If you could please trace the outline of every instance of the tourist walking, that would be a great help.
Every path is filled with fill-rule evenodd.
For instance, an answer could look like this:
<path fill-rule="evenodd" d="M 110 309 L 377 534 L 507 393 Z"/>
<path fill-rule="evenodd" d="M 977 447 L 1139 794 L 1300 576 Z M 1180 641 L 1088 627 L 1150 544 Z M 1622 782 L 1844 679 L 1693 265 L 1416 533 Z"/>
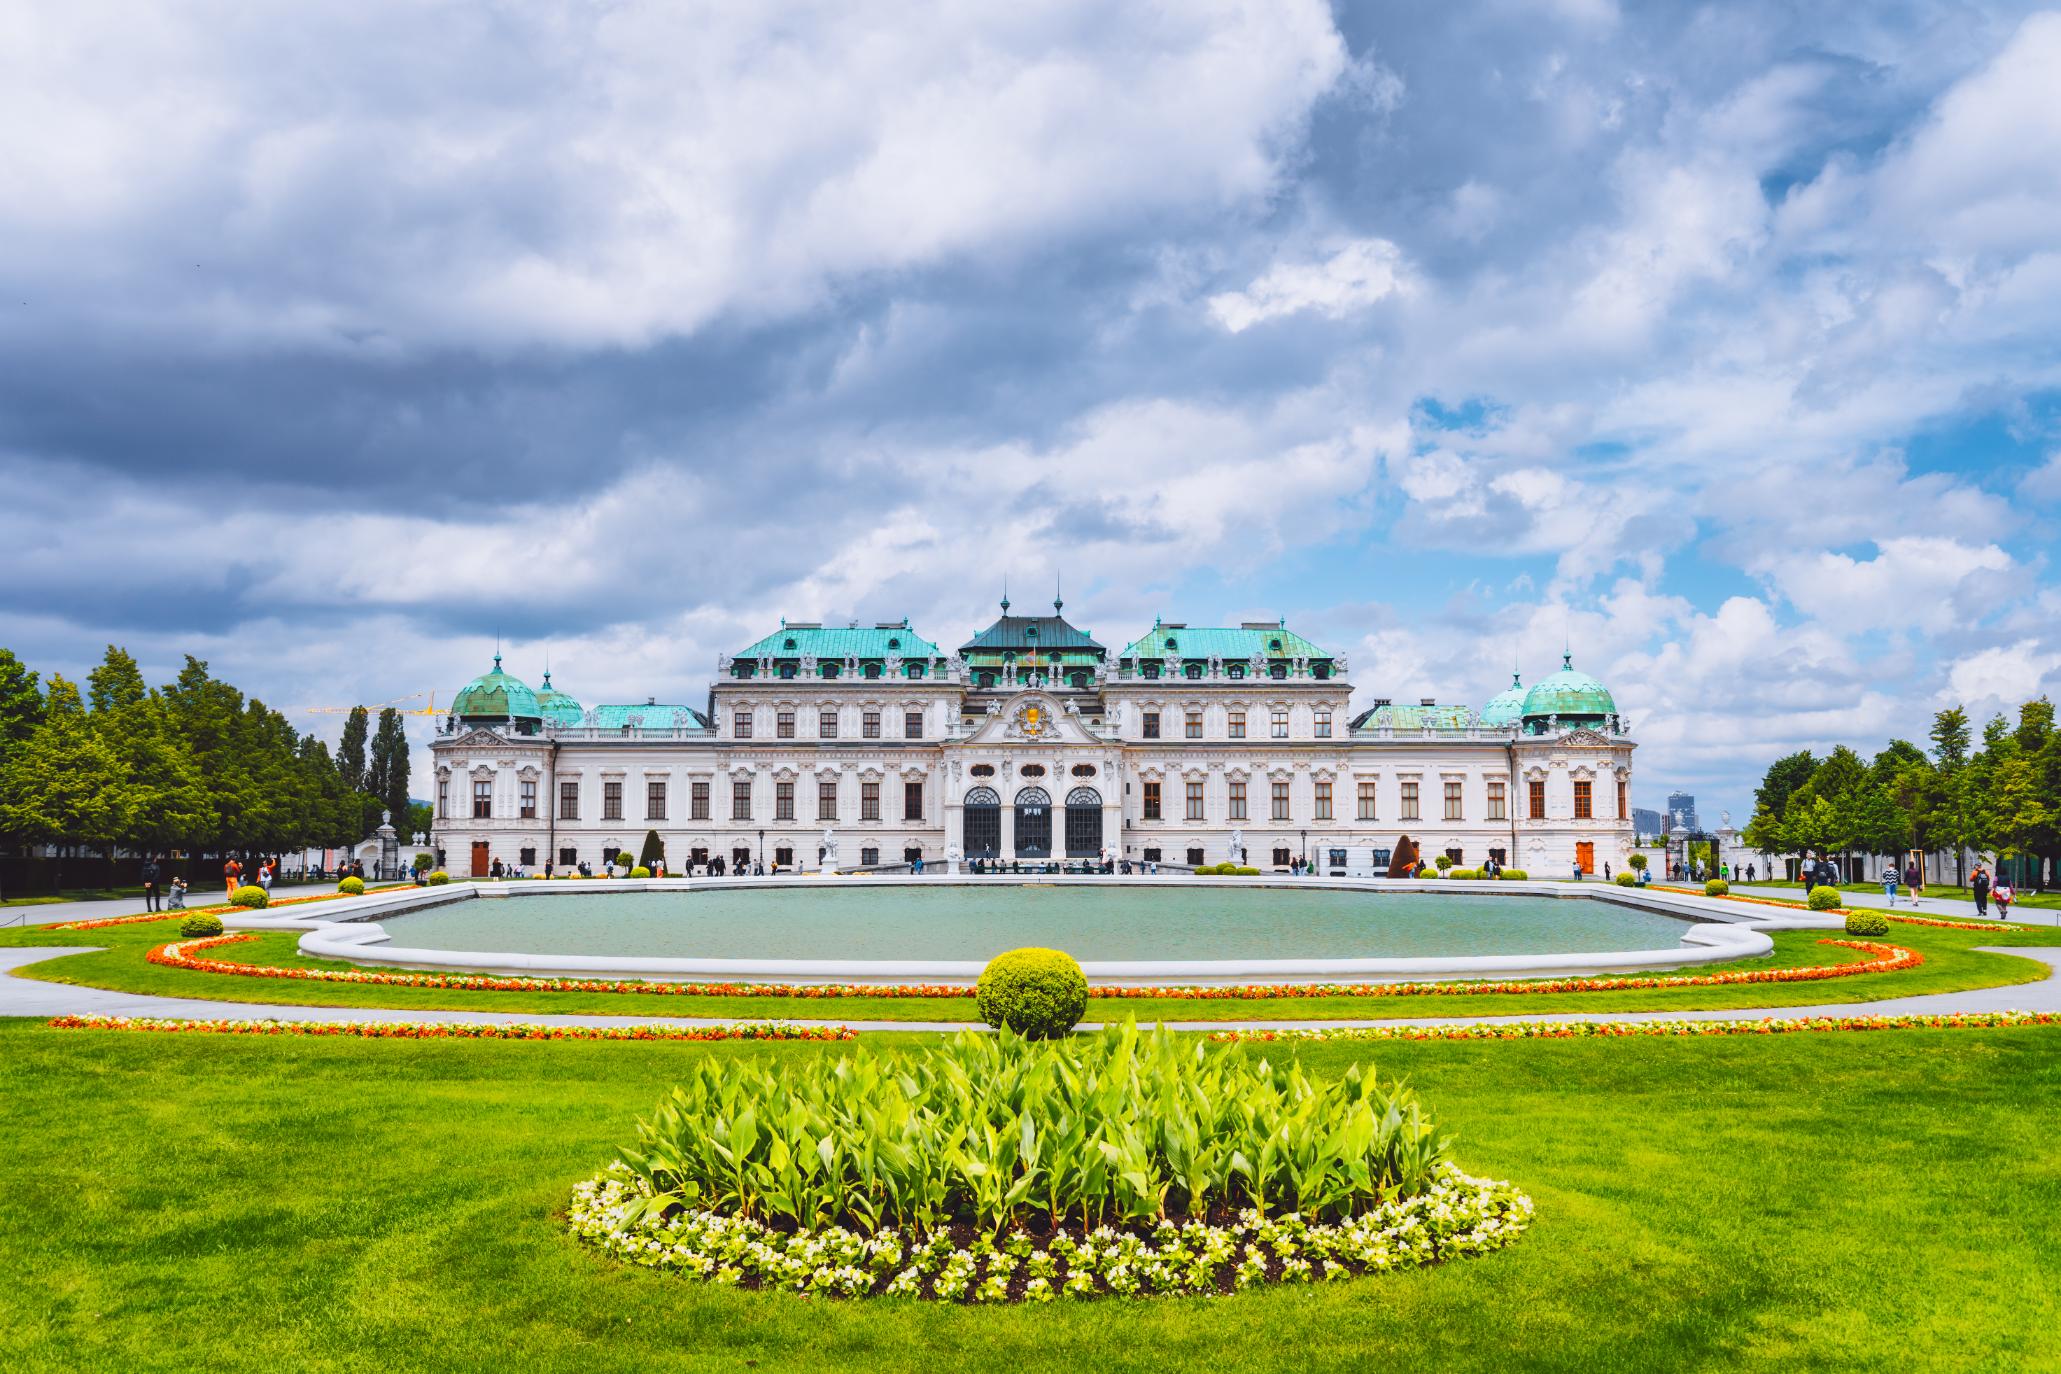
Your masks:
<path fill-rule="evenodd" d="M 274 864 L 269 858 L 261 862 L 258 872 L 258 884 L 269 896 L 274 878 Z"/>
<path fill-rule="evenodd" d="M 223 864 L 223 875 L 226 895 L 232 896 L 239 885 L 243 870 L 241 864 L 232 856 Z"/>
<path fill-rule="evenodd" d="M 146 912 L 155 912 L 161 910 L 158 884 L 160 869 L 155 855 L 147 855 L 142 865 L 140 874 L 146 902 Z"/>
<path fill-rule="evenodd" d="M 1882 884 L 1889 908 L 1894 909 L 1896 904 L 1896 899 L 1899 883 L 1899 874 L 1892 864 L 1884 870 L 1882 876 Z"/>
<path fill-rule="evenodd" d="M 2008 878 L 1999 878 L 1992 890 L 1992 895 L 1996 901 L 1999 920 L 2009 921 L 2011 907 L 2015 899 L 2015 888 Z"/>
<path fill-rule="evenodd" d="M 1970 886 L 1978 917 L 1987 917 L 1989 896 L 1991 891 L 1991 880 L 1985 868 L 1979 863 L 1970 878 Z"/>

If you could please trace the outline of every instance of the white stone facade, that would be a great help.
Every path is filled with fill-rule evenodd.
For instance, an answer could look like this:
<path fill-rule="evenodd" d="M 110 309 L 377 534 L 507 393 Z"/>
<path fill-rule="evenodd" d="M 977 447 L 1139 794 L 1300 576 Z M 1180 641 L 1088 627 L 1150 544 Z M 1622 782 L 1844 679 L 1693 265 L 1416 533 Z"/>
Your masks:
<path fill-rule="evenodd" d="M 1536 877 L 1565 877 L 1582 858 L 1593 872 L 1620 871 L 1634 843 L 1629 804 L 1633 742 L 1616 728 L 1560 728 L 1557 721 L 1399 729 L 1351 725 L 1351 686 L 1342 674 L 1271 676 L 1213 663 L 1198 674 L 1147 677 L 1133 666 L 1095 667 L 1085 685 L 1052 686 L 1032 672 L 984 687 L 958 657 L 924 677 L 720 678 L 711 695 L 708 727 L 667 729 L 451 722 L 435 741 L 436 847 L 452 873 L 483 871 L 495 860 L 535 871 L 601 864 L 615 850 L 639 851 L 647 829 L 659 833 L 673 873 L 702 858 L 816 870 L 826 828 L 846 869 L 987 854 L 1006 863 L 1124 859 L 1178 867 L 1240 859 L 1267 871 L 1307 855 L 1317 873 L 1382 873 L 1400 836 L 1411 836 L 1428 861 L 1445 852 L 1470 869 L 1493 856 Z"/>

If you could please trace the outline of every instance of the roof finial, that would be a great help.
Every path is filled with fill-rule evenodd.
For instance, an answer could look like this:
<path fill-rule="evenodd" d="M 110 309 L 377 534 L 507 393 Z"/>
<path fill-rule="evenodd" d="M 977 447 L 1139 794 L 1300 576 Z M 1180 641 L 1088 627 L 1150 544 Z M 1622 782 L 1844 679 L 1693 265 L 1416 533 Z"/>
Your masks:
<path fill-rule="evenodd" d="M 1055 572 L 1055 596 L 1053 605 L 1056 616 L 1063 611 L 1063 601 L 1061 589 L 1061 578 L 1059 573 Z"/>
<path fill-rule="evenodd" d="M 1003 581 L 1003 593 L 1000 603 L 1000 607 L 1003 614 L 1006 618 L 1010 608 L 1010 602 L 1007 591 L 1007 577 L 1005 573 Z"/>
<path fill-rule="evenodd" d="M 496 647 L 494 657 L 495 671 L 501 670 L 502 659 L 500 639 L 502 639 L 497 628 L 496 637 Z"/>

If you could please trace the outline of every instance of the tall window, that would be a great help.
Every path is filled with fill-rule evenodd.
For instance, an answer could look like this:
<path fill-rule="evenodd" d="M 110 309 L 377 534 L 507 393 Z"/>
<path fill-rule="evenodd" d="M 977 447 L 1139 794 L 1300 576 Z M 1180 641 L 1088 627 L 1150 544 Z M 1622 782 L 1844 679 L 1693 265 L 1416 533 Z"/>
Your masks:
<path fill-rule="evenodd" d="M 692 781 L 690 795 L 691 819 L 699 821 L 711 820 L 711 784 L 707 781 Z"/>
<path fill-rule="evenodd" d="M 868 709 L 863 712 L 862 719 L 862 737 L 868 739 L 877 739 L 881 737 L 881 714 L 878 710 Z"/>
<path fill-rule="evenodd" d="M 775 819 L 790 821 L 795 820 L 794 803 L 794 785 L 792 781 L 777 781 L 776 786 L 776 808 Z"/>
<path fill-rule="evenodd" d="M 1332 712 L 1324 707 L 1314 711 L 1314 729 L 1316 738 L 1330 738 L 1332 734 Z"/>
<path fill-rule="evenodd" d="M 1406 781 L 1401 784 L 1400 819 L 1413 820 L 1420 818 L 1419 783 L 1415 781 Z"/>
<path fill-rule="evenodd" d="M 1506 784 L 1502 782 L 1490 782 L 1487 787 L 1488 820 L 1507 820 L 1506 805 Z"/>
<path fill-rule="evenodd" d="M 923 713 L 918 710 L 910 710 L 905 712 L 905 718 L 904 737 L 913 740 L 923 738 Z"/>
<path fill-rule="evenodd" d="M 735 738 L 742 739 L 752 738 L 753 714 L 750 709 L 739 709 L 734 712 L 733 723 L 733 734 Z"/>
<path fill-rule="evenodd" d="M 924 784 L 920 781 L 904 781 L 904 820 L 915 821 L 923 819 L 924 811 Z"/>
<path fill-rule="evenodd" d="M 1184 728 L 1184 737 L 1188 739 L 1201 739 L 1203 735 L 1203 718 L 1200 710 L 1189 710 L 1185 713 Z"/>
<path fill-rule="evenodd" d="M 818 820 L 832 820 L 837 818 L 838 786 L 836 780 L 818 780 Z"/>
<path fill-rule="evenodd" d="M 733 779 L 732 806 L 732 819 L 736 821 L 750 821 L 752 812 L 752 783 L 747 779 Z"/>
<path fill-rule="evenodd" d="M 1228 784 L 1229 792 L 1229 819 L 1236 821 L 1247 819 L 1247 782 L 1243 779 L 1231 779 Z"/>
<path fill-rule="evenodd" d="M 1289 737 L 1288 723 L 1289 719 L 1288 710 L 1284 707 L 1276 707 L 1271 710 L 1271 737 L 1277 739 L 1285 739 Z"/>
<path fill-rule="evenodd" d="M 776 734 L 779 739 L 791 739 L 795 737 L 795 712 L 790 709 L 782 709 L 777 712 L 776 719 Z"/>
<path fill-rule="evenodd" d="M 1143 785 L 1143 820 L 1158 820 L 1162 817 L 1161 800 L 1161 784 L 1157 781 L 1145 781 Z"/>
<path fill-rule="evenodd" d="M 1314 819 L 1321 821 L 1333 819 L 1333 785 L 1331 781 L 1317 780 L 1315 784 L 1314 807 Z"/>
<path fill-rule="evenodd" d="M 1443 786 L 1444 808 L 1444 820 L 1463 820 L 1463 782 L 1456 780 L 1446 780 Z"/>
<path fill-rule="evenodd" d="M 560 819 L 573 820 L 579 819 L 579 785 L 577 781 L 560 781 L 559 788 L 558 812 Z"/>
<path fill-rule="evenodd" d="M 447 779 L 439 778 L 437 792 L 437 815 L 441 818 L 448 818 L 450 814 L 449 809 L 449 784 Z"/>
<path fill-rule="evenodd" d="M 1627 783 L 1620 779 L 1616 784 L 1617 818 L 1629 818 L 1629 810 L 1627 804 Z"/>
<path fill-rule="evenodd" d="M 1271 785 L 1272 820 L 1290 820 L 1290 784 L 1284 780 L 1276 780 Z"/>
<path fill-rule="evenodd" d="M 492 813 L 491 794 L 491 781 L 483 779 L 475 779 L 473 786 L 473 818 L 478 819 L 491 818 Z"/>
<path fill-rule="evenodd" d="M 1160 713 L 1156 711 L 1146 711 L 1143 715 L 1143 724 L 1142 737 L 1148 739 L 1156 739 L 1160 737 Z"/>
<path fill-rule="evenodd" d="M 646 820 L 666 820 L 667 784 L 661 781 L 647 781 L 647 807 Z"/>
<path fill-rule="evenodd" d="M 1577 778 L 1574 782 L 1574 816 L 1578 819 L 1593 819 L 1592 781 Z"/>
<path fill-rule="evenodd" d="M 834 739 L 838 737 L 838 713 L 835 708 L 826 708 L 819 711 L 819 738 L 826 739 Z"/>
<path fill-rule="evenodd" d="M 604 783 L 604 802 L 603 819 L 612 820 L 623 820 L 622 782 L 618 781 L 609 781 Z"/>
<path fill-rule="evenodd" d="M 1192 821 L 1204 820 L 1204 783 L 1199 780 L 1190 780 L 1185 783 L 1185 819 Z"/>
<path fill-rule="evenodd" d="M 522 779 L 519 785 L 519 817 L 525 819 L 535 819 L 537 815 L 537 805 L 538 785 L 536 781 L 531 779 Z"/>
<path fill-rule="evenodd" d="M 1377 802 L 1377 781 L 1364 779 L 1357 783 L 1358 819 L 1365 821 L 1378 819 Z"/>
<path fill-rule="evenodd" d="M 1545 784 L 1543 780 L 1528 780 L 1528 817 L 1540 820 L 1546 816 Z"/>
<path fill-rule="evenodd" d="M 880 809 L 880 784 L 876 781 L 862 781 L 861 810 L 860 820 L 865 821 L 877 821 L 881 820 Z"/>
<path fill-rule="evenodd" d="M 1242 709 L 1233 709 L 1228 712 L 1228 737 L 1232 739 L 1246 739 L 1246 712 Z"/>

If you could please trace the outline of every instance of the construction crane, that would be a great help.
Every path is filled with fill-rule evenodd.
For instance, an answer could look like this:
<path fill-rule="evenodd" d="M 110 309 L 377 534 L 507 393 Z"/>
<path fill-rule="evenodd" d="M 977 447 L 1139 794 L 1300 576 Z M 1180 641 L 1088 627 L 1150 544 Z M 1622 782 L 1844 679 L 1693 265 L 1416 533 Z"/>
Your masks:
<path fill-rule="evenodd" d="M 419 692 L 364 708 L 375 713 L 390 708 L 399 708 L 401 703 L 426 698 L 429 705 L 419 708 L 399 709 L 398 714 L 405 716 L 434 716 L 440 714 L 435 702 L 435 691 Z M 304 708 L 308 714 L 347 714 L 359 708 L 352 706 L 326 706 Z"/>

